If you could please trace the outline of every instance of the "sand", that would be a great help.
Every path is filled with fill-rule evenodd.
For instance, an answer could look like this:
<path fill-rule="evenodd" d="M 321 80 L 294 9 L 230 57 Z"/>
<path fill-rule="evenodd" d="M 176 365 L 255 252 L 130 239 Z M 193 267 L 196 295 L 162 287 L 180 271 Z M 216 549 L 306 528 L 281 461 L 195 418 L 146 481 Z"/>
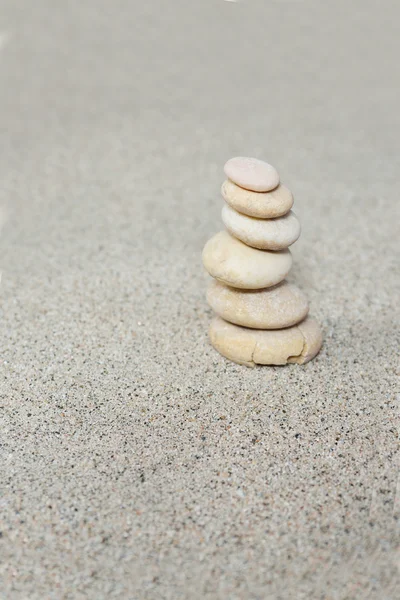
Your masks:
<path fill-rule="evenodd" d="M 399 368 L 398 298 L 399 140 L 398 2 L 363 0 L 323 3 L 309 0 L 273 2 L 171 1 L 3 1 L 0 26 L 0 202 L 4 224 L 0 238 L 1 445 L 0 449 L 1 599 L 276 600 L 395 599 L 398 583 L 400 488 L 398 476 Z M 235 155 L 257 156 L 273 164 L 295 196 L 295 210 L 302 223 L 302 238 L 292 247 L 294 263 L 290 279 L 310 297 L 311 311 L 324 328 L 325 344 L 318 358 L 305 366 L 248 369 L 226 361 L 210 347 L 206 334 L 212 314 L 205 301 L 208 278 L 201 265 L 201 250 L 207 239 L 221 228 L 221 188 L 224 161 Z"/>

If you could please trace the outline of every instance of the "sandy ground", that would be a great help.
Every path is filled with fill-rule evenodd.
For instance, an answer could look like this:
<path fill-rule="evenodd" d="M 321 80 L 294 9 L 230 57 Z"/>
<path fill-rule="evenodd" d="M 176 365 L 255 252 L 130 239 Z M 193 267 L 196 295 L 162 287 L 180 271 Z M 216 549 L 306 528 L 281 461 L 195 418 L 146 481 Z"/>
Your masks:
<path fill-rule="evenodd" d="M 338 2 L 291 0 L 226 2 L 218 1 L 9 0 L 0 8 L 0 199 L 4 224 L 0 241 L 1 475 L 0 599 L 267 600 L 394 600 L 399 579 L 400 484 L 398 479 L 399 271 L 399 5 L 397 0 Z M 302 239 L 293 248 L 294 266 L 290 276 L 309 296 L 313 313 L 324 326 L 325 346 L 317 359 L 305 366 L 248 369 L 225 361 L 208 345 L 207 327 L 211 317 L 204 295 L 208 279 L 199 259 L 204 242 L 221 227 L 219 190 L 224 161 L 237 154 L 258 156 L 274 164 L 295 195 L 295 209 L 303 225 Z"/>

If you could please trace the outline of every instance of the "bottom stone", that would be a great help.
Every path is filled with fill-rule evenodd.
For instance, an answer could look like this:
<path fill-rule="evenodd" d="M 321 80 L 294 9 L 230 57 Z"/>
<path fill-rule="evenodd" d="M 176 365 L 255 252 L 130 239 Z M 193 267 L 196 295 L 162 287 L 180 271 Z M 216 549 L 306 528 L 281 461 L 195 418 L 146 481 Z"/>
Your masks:
<path fill-rule="evenodd" d="M 317 355 L 322 345 L 322 333 L 319 324 L 313 319 L 309 317 L 297 325 L 289 328 L 276 330 L 254 330 L 229 323 L 216 316 L 211 323 L 209 332 L 211 343 L 216 350 L 225 357 L 237 363 L 253 367 L 257 364 L 264 365 L 283 365 L 289 363 L 305 364 Z"/>

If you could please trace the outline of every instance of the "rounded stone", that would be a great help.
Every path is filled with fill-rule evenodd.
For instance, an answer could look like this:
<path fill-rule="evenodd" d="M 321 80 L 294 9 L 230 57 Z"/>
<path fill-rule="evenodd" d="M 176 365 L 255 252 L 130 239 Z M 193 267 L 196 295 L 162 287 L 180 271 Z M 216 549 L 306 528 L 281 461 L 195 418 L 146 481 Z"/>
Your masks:
<path fill-rule="evenodd" d="M 306 296 L 298 287 L 285 281 L 273 287 L 259 290 L 240 290 L 225 285 L 213 279 L 210 284 L 207 293 L 207 299 L 208 303 L 215 313 L 225 320 L 240 326 L 257 329 L 279 329 L 293 326 L 303 320 L 308 315 L 309 305 Z"/>
<path fill-rule="evenodd" d="M 229 180 L 227 180 L 222 183 L 221 192 L 224 200 L 235 210 L 243 214 L 261 219 L 267 219 L 279 217 L 285 214 L 292 208 L 294 200 L 292 194 L 288 188 L 281 184 L 272 191 L 263 193 L 246 190 Z"/>
<path fill-rule="evenodd" d="M 284 279 L 292 266 L 292 257 L 289 250 L 275 251 L 260 250 L 252 248 L 232 236 L 226 231 L 221 231 L 208 241 L 204 248 L 202 257 L 204 266 L 211 276 L 228 285 L 242 289 L 260 289 L 275 285 Z"/>
<path fill-rule="evenodd" d="M 286 248 L 291 245 L 299 238 L 301 229 L 299 220 L 292 211 L 281 217 L 273 219 L 259 219 L 242 214 L 225 204 L 222 210 L 222 220 L 230 234 L 239 239 L 248 245 L 259 249 L 280 250 Z"/>
<path fill-rule="evenodd" d="M 267 192 L 277 187 L 279 183 L 279 175 L 275 168 L 271 165 L 265 162 L 255 158 L 243 157 L 236 157 L 227 161 L 224 167 L 224 173 L 228 178 L 242 188 L 258 192 Z"/>
<path fill-rule="evenodd" d="M 216 350 L 223 356 L 237 363 L 252 367 L 257 364 L 264 365 L 284 365 L 290 363 L 305 364 L 317 355 L 322 345 L 322 333 L 319 324 L 313 319 L 309 317 L 299 324 L 289 328 L 274 330 L 258 330 L 241 327 L 227 322 L 216 316 L 211 323 L 209 332 L 211 343 Z"/>

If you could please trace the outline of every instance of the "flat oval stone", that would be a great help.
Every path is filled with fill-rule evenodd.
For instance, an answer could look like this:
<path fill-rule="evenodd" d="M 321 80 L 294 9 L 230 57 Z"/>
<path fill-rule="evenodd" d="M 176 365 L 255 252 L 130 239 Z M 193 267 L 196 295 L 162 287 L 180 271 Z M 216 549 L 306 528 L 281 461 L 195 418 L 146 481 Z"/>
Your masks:
<path fill-rule="evenodd" d="M 291 245 L 299 238 L 301 229 L 299 221 L 295 214 L 291 211 L 284 216 L 274 219 L 259 219 L 242 214 L 225 204 L 222 210 L 222 220 L 230 234 L 252 247 L 260 249 L 279 250 L 286 248 Z"/>
<path fill-rule="evenodd" d="M 240 290 L 225 285 L 214 279 L 210 283 L 207 293 L 207 302 L 218 316 L 234 324 L 250 328 L 261 329 L 279 329 L 293 326 L 303 320 L 308 313 L 309 307 L 308 301 L 304 293 L 296 286 L 285 281 L 275 286 L 259 290 Z"/>
<path fill-rule="evenodd" d="M 250 216 L 262 219 L 266 219 L 279 217 L 287 213 L 293 205 L 294 200 L 292 194 L 288 188 L 281 184 L 272 191 L 263 193 L 246 190 L 229 180 L 227 180 L 222 183 L 221 192 L 224 199 L 232 208 L 241 213 Z"/>
<path fill-rule="evenodd" d="M 292 257 L 289 250 L 275 251 L 260 250 L 249 247 L 239 240 L 233 237 L 227 231 L 221 231 L 208 241 L 204 248 L 202 257 L 204 266 L 211 276 L 228 285 L 243 289 L 260 289 L 275 285 L 284 279 L 292 266 Z"/>
<path fill-rule="evenodd" d="M 309 317 L 299 324 L 289 328 L 274 330 L 258 330 L 241 327 L 227 322 L 216 316 L 211 322 L 209 333 L 211 344 L 223 356 L 237 363 L 252 367 L 257 364 L 264 365 L 284 365 L 288 363 L 304 364 L 316 356 L 322 346 L 322 334 L 319 324 L 313 319 Z"/>
<path fill-rule="evenodd" d="M 258 192 L 267 192 L 277 187 L 279 183 L 279 175 L 275 168 L 271 165 L 265 162 L 255 158 L 243 157 L 236 157 L 227 161 L 224 167 L 224 173 L 228 178 L 242 188 Z"/>

